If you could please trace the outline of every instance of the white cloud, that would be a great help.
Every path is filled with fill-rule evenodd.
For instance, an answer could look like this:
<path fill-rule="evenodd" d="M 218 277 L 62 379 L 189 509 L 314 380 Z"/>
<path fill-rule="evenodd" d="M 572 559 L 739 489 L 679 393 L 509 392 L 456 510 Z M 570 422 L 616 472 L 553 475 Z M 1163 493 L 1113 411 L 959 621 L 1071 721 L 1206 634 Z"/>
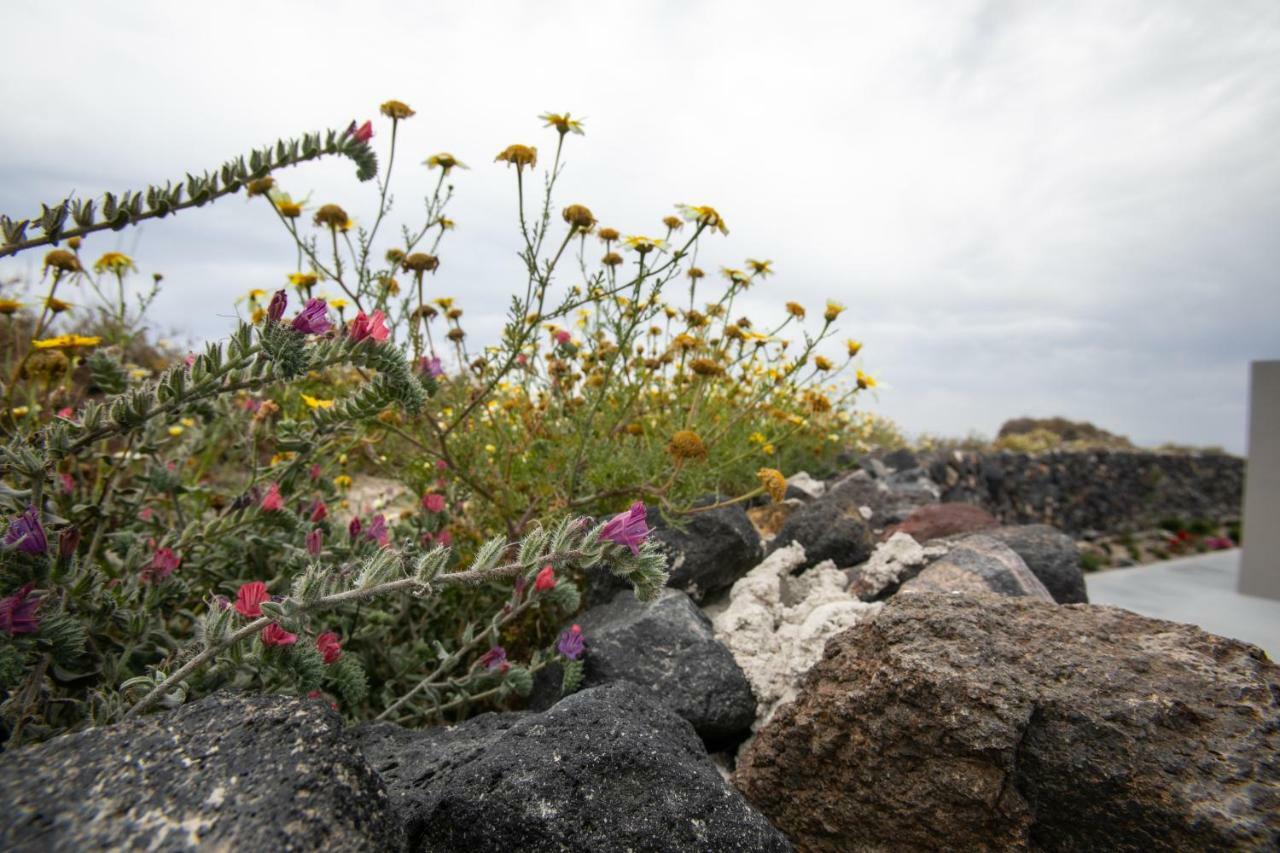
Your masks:
<path fill-rule="evenodd" d="M 586 140 L 571 139 L 560 201 L 588 203 L 607 224 L 644 233 L 679 200 L 716 204 L 733 233 L 712 243 L 707 266 L 771 256 L 780 272 L 748 301 L 755 312 L 776 311 L 784 295 L 817 306 L 829 295 L 848 303 L 850 332 L 866 342 L 865 361 L 889 383 L 877 406 L 912 430 L 992 432 L 1005 417 L 1045 413 L 1087 418 L 1140 440 L 1215 443 L 1242 450 L 1247 360 L 1280 356 L 1279 162 L 1271 152 L 1280 127 L 1280 8 L 1268 2 L 1022 4 L 1008 3 L 325 4 L 21 4 L 6 13 L 0 210 L 16 215 L 67 192 L 125 188 L 207 167 L 269 139 L 372 115 L 381 99 L 397 97 L 416 107 L 394 181 L 400 212 L 412 213 L 431 178 L 417 162 L 434 150 L 451 150 L 474 167 L 458 177 L 457 230 L 444 247 L 439 291 L 464 296 L 474 337 L 492 333 L 517 277 L 512 176 L 490 158 L 508 142 L 554 143 L 533 117 L 547 108 L 588 116 Z M 137 238 L 139 260 L 167 274 L 158 319 L 200 337 L 221 333 L 235 294 L 274 283 L 293 266 L 293 252 L 264 207 L 236 198 L 143 229 L 94 239 L 102 249 Z M 372 188 L 355 186 L 348 163 L 321 163 L 280 176 L 292 192 L 341 201 L 359 218 L 371 215 Z"/>

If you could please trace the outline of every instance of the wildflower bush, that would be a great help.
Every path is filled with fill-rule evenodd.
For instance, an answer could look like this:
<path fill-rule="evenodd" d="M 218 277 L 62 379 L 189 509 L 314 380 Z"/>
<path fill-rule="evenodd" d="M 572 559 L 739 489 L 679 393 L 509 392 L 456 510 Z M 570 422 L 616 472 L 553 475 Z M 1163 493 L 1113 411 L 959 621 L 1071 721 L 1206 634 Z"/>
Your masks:
<path fill-rule="evenodd" d="M 412 108 L 389 100 L 386 167 L 379 175 L 372 122 L 277 143 L 199 177 L 94 201 L 66 199 L 27 221 L 0 216 L 1 257 L 44 247 L 44 277 L 32 293 L 0 293 L 5 339 L 0 500 L 9 522 L 0 559 L 0 719 L 10 744 L 179 703 L 223 686 L 319 695 L 351 715 L 418 723 L 457 717 L 529 693 L 534 673 L 554 660 L 563 664 L 565 692 L 576 688 L 589 639 L 576 628 L 557 630 L 579 607 L 578 579 L 592 568 L 627 578 L 644 599 L 665 583 L 664 561 L 648 537 L 655 511 L 677 524 L 690 513 L 763 495 L 781 500 L 787 470 L 820 467 L 864 442 L 879 426 L 852 411 L 855 396 L 875 381 L 854 366 L 861 344 L 848 340 L 838 361 L 820 353 L 844 307 L 831 301 L 813 313 L 790 301 L 781 320 L 769 325 L 735 312 L 735 302 L 774 273 L 767 259 L 707 273 L 697 264 L 729 232 L 723 217 L 709 205 L 679 205 L 652 237 L 602 226 L 585 204 L 553 205 L 563 150 L 585 131 L 569 114 L 541 116 L 555 149 L 539 181 L 537 148 L 511 144 L 495 160 L 513 174 L 521 267 L 499 340 L 474 348 L 463 326 L 464 305 L 434 286 L 453 224 L 447 213 L 464 162 L 444 151 L 423 161 L 440 174 L 421 221 L 388 237 L 391 175 Z M 278 291 L 251 290 L 247 314 L 228 339 L 179 358 L 154 348 L 145 315 L 163 277 L 143 278 L 132 258 L 110 251 L 91 263 L 83 249 L 94 233 L 186 211 L 239 191 L 269 207 L 297 254 Z M 376 213 L 367 227 L 357 225 L 337 201 L 312 207 L 284 190 L 282 170 L 325 155 L 349 158 L 360 182 L 375 180 Z M 378 473 L 400 480 L 415 498 L 413 508 L 387 516 L 349 502 L 353 479 Z"/>

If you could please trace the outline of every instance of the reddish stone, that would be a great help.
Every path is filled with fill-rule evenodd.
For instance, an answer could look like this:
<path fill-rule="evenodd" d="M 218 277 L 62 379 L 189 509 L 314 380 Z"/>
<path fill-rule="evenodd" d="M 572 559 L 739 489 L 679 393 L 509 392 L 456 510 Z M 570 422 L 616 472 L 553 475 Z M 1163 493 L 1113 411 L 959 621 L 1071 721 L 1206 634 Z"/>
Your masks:
<path fill-rule="evenodd" d="M 999 522 L 987 511 L 975 505 L 964 503 L 925 504 L 914 511 L 901 523 L 886 529 L 882 538 L 886 540 L 896 532 L 907 533 L 921 543 L 950 535 L 983 531 L 999 526 Z"/>

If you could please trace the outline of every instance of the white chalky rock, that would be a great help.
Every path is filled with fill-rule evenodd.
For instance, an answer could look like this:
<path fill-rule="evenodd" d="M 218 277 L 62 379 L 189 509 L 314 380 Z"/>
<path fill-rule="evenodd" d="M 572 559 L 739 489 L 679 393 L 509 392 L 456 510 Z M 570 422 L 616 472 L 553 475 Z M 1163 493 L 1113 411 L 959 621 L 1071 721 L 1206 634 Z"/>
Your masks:
<path fill-rule="evenodd" d="M 948 547 L 936 545 L 922 546 L 909 534 L 898 532 L 879 545 L 868 560 L 856 567 L 852 592 L 864 599 L 874 597 L 890 586 L 900 582 L 907 570 L 920 567 L 947 553 Z"/>
<path fill-rule="evenodd" d="M 876 613 L 882 604 L 862 602 L 846 591 L 847 576 L 828 560 L 795 577 L 790 573 L 805 562 L 804 547 L 796 542 L 777 550 L 732 586 L 727 604 L 708 609 L 718 639 L 728 647 L 751 684 L 759 706 L 754 731 L 765 724 L 779 706 L 793 698 L 796 679 L 820 659 L 828 638 Z"/>
<path fill-rule="evenodd" d="M 787 483 L 803 492 L 811 498 L 815 499 L 823 496 L 826 491 L 826 485 L 823 481 L 814 479 L 806 472 L 802 471 L 794 474 L 787 478 Z"/>

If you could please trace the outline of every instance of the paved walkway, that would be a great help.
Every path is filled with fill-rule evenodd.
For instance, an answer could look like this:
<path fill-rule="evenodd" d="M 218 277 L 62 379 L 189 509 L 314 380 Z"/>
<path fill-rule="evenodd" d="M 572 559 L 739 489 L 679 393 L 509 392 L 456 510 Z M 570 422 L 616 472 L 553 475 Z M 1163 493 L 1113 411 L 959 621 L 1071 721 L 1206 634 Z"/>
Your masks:
<path fill-rule="evenodd" d="M 1135 567 L 1109 570 L 1085 575 L 1090 603 L 1117 606 L 1146 616 L 1194 624 L 1209 632 L 1250 642 L 1263 648 L 1273 660 L 1280 660 L 1280 601 L 1236 593 L 1240 551 L 1233 549 Z"/>

